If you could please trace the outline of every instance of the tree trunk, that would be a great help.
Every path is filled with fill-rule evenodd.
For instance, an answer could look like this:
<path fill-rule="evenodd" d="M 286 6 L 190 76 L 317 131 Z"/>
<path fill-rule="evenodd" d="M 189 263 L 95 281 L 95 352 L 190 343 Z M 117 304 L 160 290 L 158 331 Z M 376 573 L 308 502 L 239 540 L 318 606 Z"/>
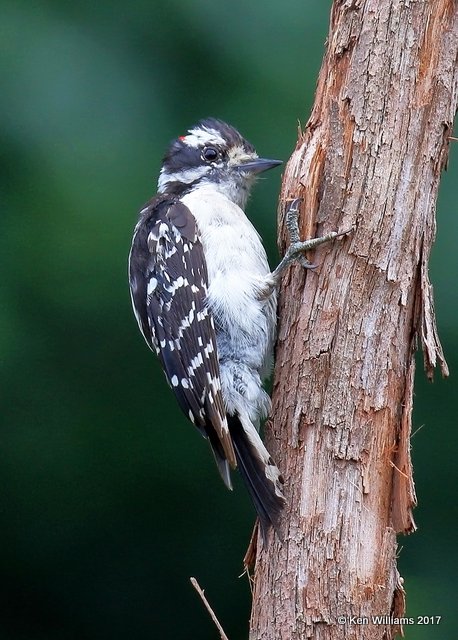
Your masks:
<path fill-rule="evenodd" d="M 271 533 L 268 546 L 258 543 L 250 640 L 344 639 L 391 639 L 402 629 L 399 619 L 404 613 L 404 592 L 396 564 L 396 533 L 415 530 L 411 509 L 416 504 L 409 449 L 416 342 L 421 339 L 427 375 L 439 364 L 444 375 L 448 372 L 436 332 L 431 285 L 428 278 L 428 260 L 435 233 L 435 207 L 441 170 L 445 166 L 457 98 L 457 65 L 458 38 L 457 5 L 453 0 L 340 0 L 333 3 L 327 49 L 320 73 L 314 109 L 285 170 L 280 209 L 281 247 L 285 249 L 284 204 L 293 197 L 303 197 L 300 220 L 301 238 L 354 227 L 351 235 L 318 249 L 311 258 L 318 268 L 307 272 L 299 265 L 291 266 L 283 280 L 279 304 L 279 326 L 271 423 L 267 427 L 267 443 L 285 478 L 286 507 L 282 526 L 283 542 Z M 387 616 L 376 625 L 372 616 Z"/>

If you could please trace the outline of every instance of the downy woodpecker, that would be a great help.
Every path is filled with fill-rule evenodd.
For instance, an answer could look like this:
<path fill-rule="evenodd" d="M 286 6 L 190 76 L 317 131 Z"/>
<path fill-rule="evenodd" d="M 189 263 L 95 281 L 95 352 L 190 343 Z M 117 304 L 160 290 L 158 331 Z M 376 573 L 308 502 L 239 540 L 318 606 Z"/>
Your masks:
<path fill-rule="evenodd" d="M 277 269 L 271 273 L 260 237 L 243 210 L 256 175 L 278 165 L 280 161 L 260 158 L 252 145 L 243 138 L 237 130 L 220 120 L 209 118 L 202 121 L 172 143 L 164 159 L 158 182 L 158 193 L 142 209 L 134 233 L 129 260 L 129 275 L 132 303 L 139 327 L 149 347 L 156 351 L 168 381 L 183 412 L 208 440 L 224 483 L 231 490 L 230 468 L 238 467 L 257 511 L 265 541 L 270 524 L 278 531 L 279 518 L 284 501 L 281 475 L 258 434 L 260 420 L 268 415 L 272 403 L 261 382 L 270 374 L 276 323 L 276 287 L 281 272 L 288 263 L 300 256 L 304 262 L 303 251 L 337 235 L 302 243 L 297 236 Z"/>

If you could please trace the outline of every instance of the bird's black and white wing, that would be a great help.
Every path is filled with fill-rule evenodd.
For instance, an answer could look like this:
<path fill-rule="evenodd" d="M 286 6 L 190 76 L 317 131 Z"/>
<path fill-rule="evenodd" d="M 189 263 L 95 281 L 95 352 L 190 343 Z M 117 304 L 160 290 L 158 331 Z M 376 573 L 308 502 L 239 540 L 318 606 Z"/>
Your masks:
<path fill-rule="evenodd" d="M 157 196 L 142 210 L 140 219 L 136 227 L 129 259 L 129 276 L 133 308 L 141 331 L 147 343 L 158 355 L 169 383 L 184 413 L 209 439 L 220 471 L 226 484 L 230 486 L 228 463 L 235 467 L 235 456 L 228 428 L 222 396 L 213 319 L 206 305 L 208 278 L 206 264 L 194 217 L 184 204 L 168 196 Z"/>

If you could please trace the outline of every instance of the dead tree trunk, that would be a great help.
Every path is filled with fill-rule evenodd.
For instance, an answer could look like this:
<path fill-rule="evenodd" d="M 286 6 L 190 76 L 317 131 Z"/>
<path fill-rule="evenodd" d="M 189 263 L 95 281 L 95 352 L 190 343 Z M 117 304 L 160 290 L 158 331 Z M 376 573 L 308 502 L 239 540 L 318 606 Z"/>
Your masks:
<path fill-rule="evenodd" d="M 268 445 L 283 472 L 288 503 L 283 520 L 283 543 L 272 536 L 266 548 L 258 546 L 250 640 L 390 639 L 401 629 L 398 619 L 404 612 L 404 593 L 396 565 L 396 533 L 415 530 L 411 510 L 415 503 L 409 449 L 415 347 L 420 338 L 428 377 L 437 363 L 446 376 L 447 369 L 436 332 L 431 285 L 428 278 L 428 260 L 435 233 L 435 206 L 441 170 L 445 166 L 457 98 L 457 60 L 458 42 L 457 5 L 453 0 L 335 0 L 332 10 L 327 50 L 320 73 L 313 112 L 285 171 L 280 207 L 281 249 L 285 249 L 284 208 L 287 199 L 303 197 L 300 223 L 302 238 L 354 227 L 352 235 L 318 250 L 311 258 L 318 266 L 316 272 L 306 272 L 300 265 L 292 266 L 283 280 L 279 308 L 280 320 L 275 371 L 272 421 L 267 430 Z M 388 616 L 378 624 L 373 624 L 372 616 Z"/>

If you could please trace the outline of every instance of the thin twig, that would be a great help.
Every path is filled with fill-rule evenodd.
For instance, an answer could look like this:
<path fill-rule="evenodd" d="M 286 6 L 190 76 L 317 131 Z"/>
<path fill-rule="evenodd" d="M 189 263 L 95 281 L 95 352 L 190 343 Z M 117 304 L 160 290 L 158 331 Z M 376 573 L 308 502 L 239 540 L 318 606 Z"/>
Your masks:
<path fill-rule="evenodd" d="M 399 472 L 400 476 L 401 475 L 408 480 L 409 480 L 409 476 L 400 469 L 391 461 L 389 461 L 390 465 Z"/>
<path fill-rule="evenodd" d="M 411 439 L 426 425 L 424 424 L 420 425 L 413 433 L 412 432 Z"/>
<path fill-rule="evenodd" d="M 199 595 L 210 616 L 218 630 L 219 631 L 221 640 L 229 640 L 217 618 L 206 598 L 203 591 L 197 581 L 194 577 L 190 577 L 191 583 Z"/>

